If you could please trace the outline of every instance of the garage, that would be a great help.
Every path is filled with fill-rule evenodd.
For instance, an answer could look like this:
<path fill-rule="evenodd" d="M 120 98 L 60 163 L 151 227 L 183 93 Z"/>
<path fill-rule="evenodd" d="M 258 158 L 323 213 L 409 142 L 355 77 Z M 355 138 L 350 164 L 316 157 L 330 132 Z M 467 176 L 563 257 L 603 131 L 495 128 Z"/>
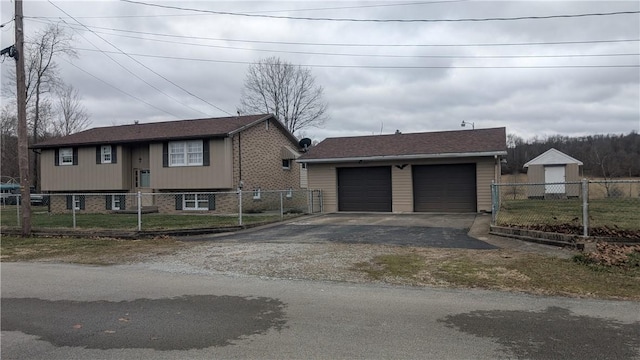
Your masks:
<path fill-rule="evenodd" d="M 337 168 L 338 188 L 338 211 L 361 211 L 384 212 L 392 212 L 391 168 L 388 166 L 381 166 L 379 167 L 363 167 L 341 168 Z"/>
<path fill-rule="evenodd" d="M 456 164 L 454 165 L 424 165 L 412 166 L 413 194 L 415 212 L 477 212 L 476 181 L 476 164 Z"/>

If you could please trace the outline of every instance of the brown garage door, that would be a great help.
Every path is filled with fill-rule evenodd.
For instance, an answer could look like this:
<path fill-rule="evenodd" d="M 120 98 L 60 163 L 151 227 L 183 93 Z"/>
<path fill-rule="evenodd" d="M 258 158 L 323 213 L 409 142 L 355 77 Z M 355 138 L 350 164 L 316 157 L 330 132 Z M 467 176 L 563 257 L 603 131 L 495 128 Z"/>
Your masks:
<path fill-rule="evenodd" d="M 455 165 L 421 165 L 412 167 L 414 206 L 414 211 L 419 212 L 476 212 L 477 207 L 476 200 L 476 164 L 457 164 Z"/>
<path fill-rule="evenodd" d="M 359 167 L 355 168 L 338 168 L 338 211 L 368 211 L 389 212 L 392 210 L 391 175 L 391 167 Z"/>

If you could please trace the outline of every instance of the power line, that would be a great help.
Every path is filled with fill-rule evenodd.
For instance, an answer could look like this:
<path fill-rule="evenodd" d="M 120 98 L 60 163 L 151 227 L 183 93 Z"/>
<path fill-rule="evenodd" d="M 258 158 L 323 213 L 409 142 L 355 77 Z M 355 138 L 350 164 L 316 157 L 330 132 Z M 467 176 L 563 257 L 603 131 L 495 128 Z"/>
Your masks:
<path fill-rule="evenodd" d="M 158 107 L 152 104 L 125 91 L 120 88 L 113 85 L 100 78 L 66 59 L 61 58 L 72 66 L 94 78 L 112 88 L 126 95 L 155 109 L 165 113 L 174 117 L 178 119 L 182 118 L 172 113 Z"/>
<path fill-rule="evenodd" d="M 323 46 L 363 47 L 477 47 L 512 46 L 562 45 L 583 44 L 613 43 L 630 42 L 640 42 L 640 38 L 628 39 L 616 39 L 565 41 L 545 42 L 496 43 L 471 43 L 449 44 L 386 44 L 382 43 L 378 44 L 336 43 L 293 42 L 239 39 L 220 38 L 191 36 L 147 32 L 113 28 L 83 25 L 88 28 L 106 30 L 118 32 L 165 37 L 187 39 L 234 42 L 267 44 L 288 45 Z M 29 17 L 33 21 L 37 21 L 38 17 Z"/>
<path fill-rule="evenodd" d="M 534 66 L 398 66 L 360 65 L 342 65 L 320 64 L 294 64 L 294 66 L 298 66 L 314 68 L 354 68 L 377 69 L 540 69 L 563 68 L 639 68 L 640 64 L 597 65 L 556 65 Z M 244 61 L 223 60 L 209 59 L 204 59 L 170 56 L 143 54 L 129 53 L 128 55 L 134 56 L 165 59 L 194 61 L 250 65 L 256 65 L 256 62 Z M 78 49 L 80 50 L 95 51 L 91 49 Z"/>
<path fill-rule="evenodd" d="M 162 94 L 173 100 L 181 105 L 183 105 L 193 110 L 204 114 L 204 113 L 185 104 L 177 99 L 166 93 L 157 87 L 152 84 L 148 82 L 125 66 L 120 63 L 108 54 L 100 49 L 99 47 L 83 36 L 79 33 L 78 33 L 82 38 L 97 49 L 96 51 L 101 52 L 116 64 L 135 77 L 150 87 Z M 64 20 L 62 20 L 64 24 L 69 24 Z M 115 53 L 121 53 L 119 52 L 112 52 Z"/>
<path fill-rule="evenodd" d="M 349 6 L 336 7 L 314 8 L 295 9 L 277 10 L 265 10 L 261 11 L 245 12 L 249 14 L 260 14 L 286 12 L 318 11 L 333 10 L 355 9 L 368 8 L 393 7 L 403 6 L 424 5 L 451 3 L 467 2 L 472 0 L 448 0 L 446 1 L 429 1 L 419 2 L 401 3 L 385 4 L 371 5 Z M 215 14 L 197 13 L 199 14 L 165 14 L 143 15 L 125 15 L 103 16 L 76 16 L 77 19 L 107 19 L 130 18 L 147 18 L 170 17 L 199 16 L 217 15 Z M 42 17 L 40 18 L 57 19 L 57 17 Z"/>
<path fill-rule="evenodd" d="M 120 52 L 148 70 L 152 72 L 166 81 L 177 87 L 189 95 L 198 99 L 226 114 L 232 116 L 232 114 L 226 111 L 206 100 L 196 95 L 160 74 L 134 58 L 130 56 L 115 45 L 94 32 L 96 36 L 109 44 Z M 153 86 L 139 77 L 124 67 L 124 68 L 135 76 L 162 93 L 174 100 L 180 102 L 172 97 Z M 62 9 L 49 0 L 51 4 L 62 12 L 76 21 L 80 25 L 85 26 L 67 13 Z M 198 110 L 195 110 L 201 113 L 206 115 L 208 115 Z M 90 28 L 84 27 L 86 28 L 91 32 Z"/>
<path fill-rule="evenodd" d="M 347 56 L 373 58 L 405 58 L 409 59 L 414 58 L 453 59 L 507 59 L 530 58 L 556 58 L 599 57 L 640 56 L 640 53 L 620 53 L 598 54 L 568 54 L 546 55 L 395 55 L 373 54 L 334 53 L 316 52 L 280 51 L 276 50 L 258 49 L 230 47 L 222 46 L 169 42 L 171 43 L 229 49 L 240 50 L 257 51 L 283 53 L 297 54 L 314 55 L 339 56 Z M 101 50 L 82 48 L 75 48 L 76 50 L 87 51 L 92 51 L 105 52 Z M 133 54 L 131 55 L 144 56 L 140 54 Z M 143 55 L 151 57 L 155 55 Z M 185 59 L 196 59 L 192 58 L 182 58 Z M 119 52 L 109 52 L 119 54 Z M 143 39 L 147 41 L 152 39 Z"/>
<path fill-rule="evenodd" d="M 625 56 L 640 56 L 640 53 L 622 53 L 600 54 L 568 54 L 546 55 L 407 55 L 385 54 L 338 53 L 332 52 L 293 51 L 269 49 L 251 48 L 217 45 L 199 44 L 177 41 L 155 39 L 144 37 L 116 34 L 98 31 L 92 31 L 95 33 L 141 40 L 200 47 L 226 49 L 263 52 L 310 55 L 333 56 L 345 56 L 375 58 L 441 58 L 464 59 L 482 59 L 505 58 L 554 58 L 577 57 L 602 57 Z M 82 49 L 80 50 L 91 51 L 90 49 Z"/>
<path fill-rule="evenodd" d="M 127 0 L 119 0 L 121 1 L 133 4 L 170 9 L 185 11 L 245 17 L 254 17 L 276 19 L 316 21 L 351 22 L 399 23 L 425 23 L 448 22 L 476 22 L 499 21 L 536 20 L 564 18 L 574 18 L 600 16 L 627 15 L 640 13 L 640 11 L 625 11 L 602 13 L 564 14 L 557 15 L 537 16 L 506 17 L 484 18 L 437 19 L 366 19 L 344 18 L 329 18 L 325 17 L 321 18 L 284 16 L 259 14 L 229 12 L 198 9 L 148 3 L 139 1 Z"/>

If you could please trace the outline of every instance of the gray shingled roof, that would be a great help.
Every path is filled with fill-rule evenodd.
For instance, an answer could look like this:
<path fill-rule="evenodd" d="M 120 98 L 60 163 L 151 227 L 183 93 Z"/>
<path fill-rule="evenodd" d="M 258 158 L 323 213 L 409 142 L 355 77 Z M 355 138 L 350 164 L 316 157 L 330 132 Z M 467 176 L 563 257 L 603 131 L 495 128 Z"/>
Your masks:
<path fill-rule="evenodd" d="M 73 146 L 112 143 L 133 143 L 138 142 L 161 141 L 171 139 L 184 139 L 202 137 L 223 137 L 237 130 L 274 116 L 269 114 L 255 115 L 185 120 L 151 123 L 145 123 L 94 128 L 63 137 L 46 140 L 32 146 L 32 148 L 49 148 L 63 146 Z M 292 141 L 297 142 L 294 138 L 291 134 Z"/>
<path fill-rule="evenodd" d="M 434 132 L 348 137 L 328 138 L 312 148 L 297 160 L 301 162 L 319 160 L 361 159 L 380 157 L 387 157 L 391 158 L 398 157 L 431 157 L 442 154 L 459 154 L 506 155 L 506 129 L 504 127 L 486 129 Z"/>

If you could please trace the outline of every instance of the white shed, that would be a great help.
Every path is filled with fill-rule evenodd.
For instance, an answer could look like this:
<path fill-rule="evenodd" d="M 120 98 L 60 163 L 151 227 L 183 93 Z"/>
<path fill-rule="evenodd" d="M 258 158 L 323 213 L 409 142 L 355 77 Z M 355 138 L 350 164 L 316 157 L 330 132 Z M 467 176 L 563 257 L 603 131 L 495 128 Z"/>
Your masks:
<path fill-rule="evenodd" d="M 579 167 L 583 165 L 582 162 L 558 150 L 552 148 L 523 165 L 527 170 L 528 183 L 545 184 L 544 186 L 530 186 L 528 193 L 529 198 L 542 197 L 546 197 L 550 195 L 557 196 L 562 196 L 575 197 L 579 196 L 579 186 L 564 185 L 567 182 L 576 182 L 580 181 L 580 172 Z"/>

